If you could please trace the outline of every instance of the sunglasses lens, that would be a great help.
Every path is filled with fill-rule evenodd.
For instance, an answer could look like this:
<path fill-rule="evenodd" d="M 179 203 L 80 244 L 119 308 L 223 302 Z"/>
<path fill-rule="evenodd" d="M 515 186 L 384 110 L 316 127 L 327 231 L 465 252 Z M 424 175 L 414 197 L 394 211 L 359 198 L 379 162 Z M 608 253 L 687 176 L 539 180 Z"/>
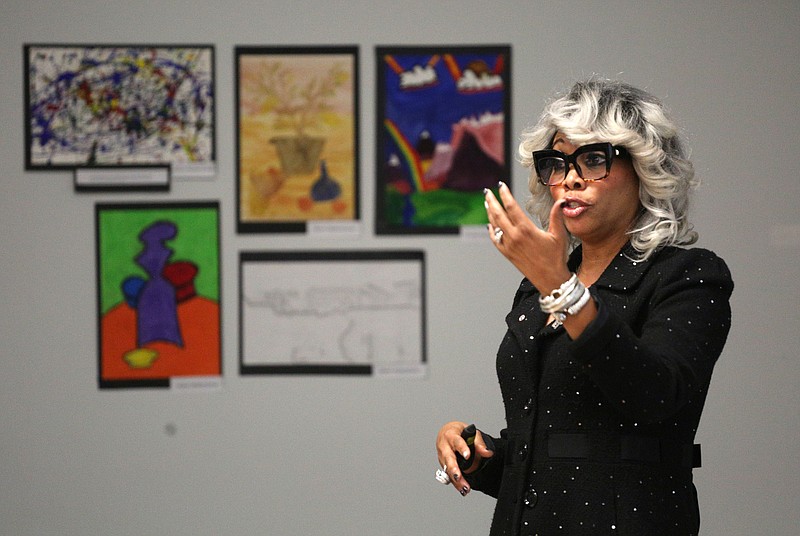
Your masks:
<path fill-rule="evenodd" d="M 590 180 L 596 180 L 604 178 L 607 174 L 609 168 L 606 153 L 602 151 L 592 151 L 578 155 L 577 163 L 580 168 L 584 178 Z"/>
<path fill-rule="evenodd" d="M 537 160 L 537 172 L 542 182 L 549 185 L 552 184 L 556 184 L 562 181 L 565 175 L 566 163 L 562 158 L 556 157 L 544 157 Z"/>

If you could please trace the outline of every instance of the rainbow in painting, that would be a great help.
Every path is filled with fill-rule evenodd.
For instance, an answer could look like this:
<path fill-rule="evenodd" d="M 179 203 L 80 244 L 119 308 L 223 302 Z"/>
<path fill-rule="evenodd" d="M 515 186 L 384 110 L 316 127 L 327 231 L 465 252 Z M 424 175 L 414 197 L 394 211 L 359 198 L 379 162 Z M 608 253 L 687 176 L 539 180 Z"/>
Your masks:
<path fill-rule="evenodd" d="M 409 182 L 415 191 L 424 191 L 425 187 L 423 183 L 423 170 L 419 155 L 415 149 L 398 128 L 396 124 L 389 119 L 385 119 L 385 128 L 396 145 L 407 168 L 410 178 Z"/>

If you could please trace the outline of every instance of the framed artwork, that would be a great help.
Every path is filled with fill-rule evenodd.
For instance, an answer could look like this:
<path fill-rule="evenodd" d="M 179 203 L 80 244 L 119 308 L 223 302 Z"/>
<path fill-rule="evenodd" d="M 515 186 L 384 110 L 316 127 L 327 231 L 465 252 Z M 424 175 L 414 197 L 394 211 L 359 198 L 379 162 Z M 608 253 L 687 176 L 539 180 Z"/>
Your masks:
<path fill-rule="evenodd" d="M 240 251 L 239 281 L 240 289 L 240 371 L 242 375 L 265 374 L 354 374 L 382 376 L 419 376 L 425 374 L 425 271 L 424 252 L 418 250 L 400 251 L 339 251 Z"/>
<path fill-rule="evenodd" d="M 436 46 L 432 47 L 378 46 L 376 52 L 377 99 L 376 126 L 376 234 L 459 233 L 462 226 L 487 224 L 483 188 L 496 189 L 499 181 L 510 182 L 510 154 L 511 46 Z"/>
<path fill-rule="evenodd" d="M 169 165 L 185 174 L 214 165 L 215 154 L 214 47 L 209 45 L 68 45 L 30 44 L 24 46 L 26 170 L 68 169 L 97 166 Z"/>
<path fill-rule="evenodd" d="M 186 202 L 188 203 L 95 204 L 96 232 L 98 327 L 98 372 L 100 388 L 170 387 L 176 379 L 195 377 L 221 377 L 222 368 L 221 352 L 219 202 Z"/>
<path fill-rule="evenodd" d="M 358 48 L 354 46 L 331 47 L 235 47 L 237 182 L 238 232 L 306 232 L 307 222 L 326 220 L 351 221 L 359 219 L 358 92 Z"/>

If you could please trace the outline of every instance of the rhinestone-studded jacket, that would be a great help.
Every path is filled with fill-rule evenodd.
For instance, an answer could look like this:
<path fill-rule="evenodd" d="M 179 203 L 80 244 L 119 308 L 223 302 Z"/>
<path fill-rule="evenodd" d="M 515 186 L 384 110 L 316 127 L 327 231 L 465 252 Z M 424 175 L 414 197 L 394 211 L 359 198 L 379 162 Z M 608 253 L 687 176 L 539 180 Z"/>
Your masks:
<path fill-rule="evenodd" d="M 631 245 L 625 247 L 590 289 L 599 307 L 597 319 L 573 342 L 562 328 L 545 327 L 546 315 L 538 309 L 538 291 L 524 279 L 506 319 L 508 330 L 497 352 L 497 372 L 504 402 L 507 426 L 495 440 L 497 452 L 481 470 L 467 478 L 474 488 L 498 498 L 490 535 L 615 535 L 648 536 L 697 534 L 699 526 L 697 495 L 692 480 L 692 447 L 715 363 L 722 350 L 731 324 L 729 300 L 734 285 L 725 262 L 712 252 L 702 249 L 663 248 L 644 262 L 633 261 Z M 577 249 L 570 257 L 570 269 L 575 270 L 581 254 Z"/>

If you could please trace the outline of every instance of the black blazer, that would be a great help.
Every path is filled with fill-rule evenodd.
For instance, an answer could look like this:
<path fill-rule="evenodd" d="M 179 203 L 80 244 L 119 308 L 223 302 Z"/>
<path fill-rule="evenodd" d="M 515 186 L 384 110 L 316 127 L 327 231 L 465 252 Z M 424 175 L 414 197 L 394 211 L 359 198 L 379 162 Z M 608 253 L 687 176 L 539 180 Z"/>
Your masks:
<path fill-rule="evenodd" d="M 497 353 L 497 372 L 504 402 L 507 426 L 495 440 L 496 453 L 480 471 L 467 477 L 473 488 L 498 498 L 490 535 L 679 535 L 696 534 L 699 528 L 699 511 L 691 470 L 699 461 L 693 442 L 716 360 L 724 347 L 731 321 L 729 299 L 734 286 L 725 261 L 705 249 L 663 248 L 643 262 L 631 261 L 634 250 L 628 244 L 590 289 L 599 307 L 598 317 L 577 340 L 571 340 L 562 327 L 553 330 L 538 306 L 538 293 L 529 281 L 523 279 L 506 320 L 508 329 Z M 579 248 L 570 257 L 570 268 L 575 271 L 581 255 Z"/>

